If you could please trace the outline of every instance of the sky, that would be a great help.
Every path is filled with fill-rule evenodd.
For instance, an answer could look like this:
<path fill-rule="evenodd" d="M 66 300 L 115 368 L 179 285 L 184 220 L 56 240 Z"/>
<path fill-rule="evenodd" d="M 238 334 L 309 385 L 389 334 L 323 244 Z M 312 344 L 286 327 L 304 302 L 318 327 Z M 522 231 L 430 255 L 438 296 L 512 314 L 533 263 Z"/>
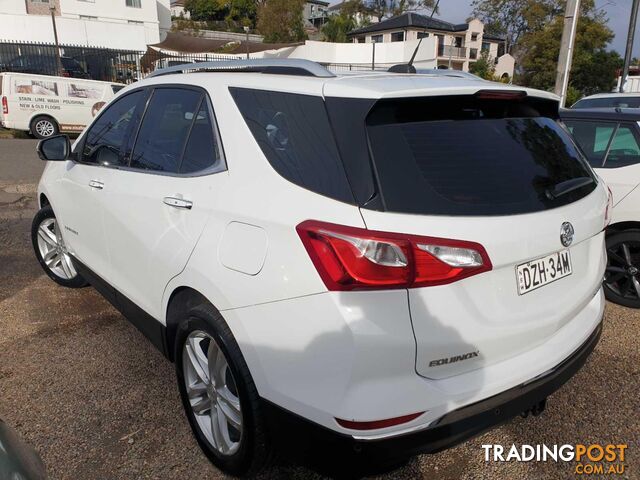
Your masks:
<path fill-rule="evenodd" d="M 606 11 L 608 15 L 609 21 L 608 25 L 613 30 L 615 37 L 610 47 L 616 50 L 623 56 L 625 47 L 631 9 L 632 0 L 596 0 L 596 5 Z M 440 14 L 437 18 L 454 23 L 459 23 L 464 22 L 471 12 L 471 0 L 440 0 Z M 640 32 L 636 28 L 633 53 L 635 57 L 640 57 Z M 640 21 L 638 25 L 640 28 Z"/>

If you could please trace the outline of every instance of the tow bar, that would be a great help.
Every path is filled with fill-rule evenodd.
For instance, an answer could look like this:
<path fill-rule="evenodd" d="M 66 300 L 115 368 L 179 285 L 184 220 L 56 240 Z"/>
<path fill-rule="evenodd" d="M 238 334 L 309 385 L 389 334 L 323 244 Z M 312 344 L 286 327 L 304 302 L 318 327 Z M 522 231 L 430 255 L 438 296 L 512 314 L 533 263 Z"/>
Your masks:
<path fill-rule="evenodd" d="M 530 414 L 533 416 L 538 416 L 543 413 L 546 407 L 546 398 L 541 401 L 535 404 L 530 408 L 529 409 L 522 412 L 521 415 L 522 418 L 527 418 Z"/>

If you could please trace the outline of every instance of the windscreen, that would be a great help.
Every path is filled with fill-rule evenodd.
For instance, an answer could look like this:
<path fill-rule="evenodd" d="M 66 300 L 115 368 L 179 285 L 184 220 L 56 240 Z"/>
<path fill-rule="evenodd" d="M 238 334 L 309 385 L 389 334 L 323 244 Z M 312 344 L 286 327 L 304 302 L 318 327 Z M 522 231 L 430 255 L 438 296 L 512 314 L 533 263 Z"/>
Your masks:
<path fill-rule="evenodd" d="M 575 103 L 571 108 L 575 109 L 594 108 L 611 108 L 615 107 L 624 108 L 640 108 L 640 96 L 619 96 L 614 97 L 592 98 L 583 99 Z"/>
<path fill-rule="evenodd" d="M 386 211 L 439 215 L 507 215 L 534 212 L 557 207 L 576 201 L 594 190 L 596 182 L 592 171 L 563 129 L 551 118 L 541 114 L 551 114 L 548 105 L 500 99 L 481 100 L 471 96 L 390 100 L 379 102 L 367 117 L 367 134 Z"/>

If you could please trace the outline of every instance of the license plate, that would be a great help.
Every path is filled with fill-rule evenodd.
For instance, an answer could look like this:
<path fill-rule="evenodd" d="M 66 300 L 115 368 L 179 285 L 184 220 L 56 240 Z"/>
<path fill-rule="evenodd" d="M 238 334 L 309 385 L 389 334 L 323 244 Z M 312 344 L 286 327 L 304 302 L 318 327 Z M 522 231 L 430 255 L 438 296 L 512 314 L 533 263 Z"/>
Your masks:
<path fill-rule="evenodd" d="M 572 274 L 571 258 L 568 250 L 563 250 L 553 254 L 518 265 L 516 269 L 518 288 L 519 295 L 523 295 Z"/>

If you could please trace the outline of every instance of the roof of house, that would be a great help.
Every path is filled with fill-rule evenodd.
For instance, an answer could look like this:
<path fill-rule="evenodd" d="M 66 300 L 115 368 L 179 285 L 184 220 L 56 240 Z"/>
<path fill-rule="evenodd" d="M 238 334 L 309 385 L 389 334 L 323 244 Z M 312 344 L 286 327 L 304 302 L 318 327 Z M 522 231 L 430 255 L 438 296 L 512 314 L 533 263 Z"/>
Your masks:
<path fill-rule="evenodd" d="M 335 11 L 340 11 L 346 1 L 347 0 L 344 0 L 340 2 L 330 6 L 327 10 L 332 12 Z"/>
<path fill-rule="evenodd" d="M 228 53 L 232 54 L 237 53 L 243 54 L 247 52 L 252 53 L 300 45 L 303 43 L 272 43 L 237 41 L 235 42 L 228 39 L 210 39 L 193 36 L 179 32 L 168 32 L 166 37 L 162 42 L 148 46 L 156 50 L 165 50 L 186 53 L 214 53 L 224 49 L 224 53 Z"/>
<path fill-rule="evenodd" d="M 170 6 L 173 7 L 184 7 L 185 1 L 186 0 L 171 0 L 170 2 Z"/>
<path fill-rule="evenodd" d="M 456 24 L 418 14 L 413 12 L 408 12 L 365 27 L 350 31 L 347 35 L 354 35 L 412 27 L 415 28 L 436 30 L 454 32 L 464 31 L 468 29 L 468 23 Z"/>
<path fill-rule="evenodd" d="M 317 0 L 306 0 L 305 4 L 306 3 L 314 4 L 327 7 L 330 3 L 329 1 Z"/>
<path fill-rule="evenodd" d="M 483 33 L 483 40 L 493 41 L 497 41 L 501 42 L 505 41 L 505 38 L 503 37 L 498 36 L 485 33 Z"/>

